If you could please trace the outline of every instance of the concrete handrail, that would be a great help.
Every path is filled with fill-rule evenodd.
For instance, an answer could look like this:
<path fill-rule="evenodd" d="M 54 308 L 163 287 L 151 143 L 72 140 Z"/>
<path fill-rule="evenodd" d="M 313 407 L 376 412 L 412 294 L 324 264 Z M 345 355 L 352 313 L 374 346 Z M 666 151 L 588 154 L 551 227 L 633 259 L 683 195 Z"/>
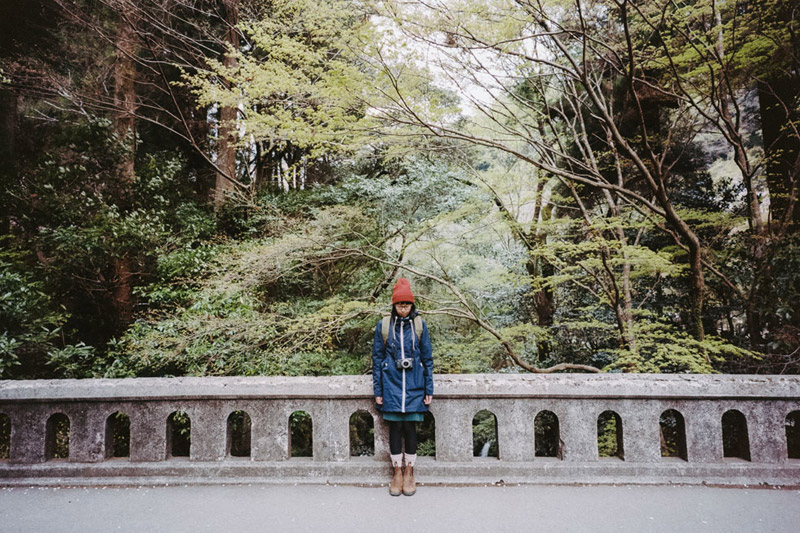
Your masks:
<path fill-rule="evenodd" d="M 563 374 L 559 375 L 473 374 L 435 376 L 436 392 L 431 411 L 435 420 L 436 457 L 417 470 L 424 480 L 426 464 L 432 482 L 539 481 L 560 482 L 684 482 L 800 484 L 800 461 L 791 459 L 786 427 L 800 422 L 800 376 L 604 374 Z M 389 436 L 372 401 L 372 376 L 340 376 L 332 377 L 208 377 L 17 381 L 0 381 L 0 415 L 7 416 L 10 438 L 8 460 L 0 462 L 0 483 L 61 479 L 180 479 L 296 479 L 382 482 Z M 472 418 L 483 409 L 496 415 L 499 450 L 497 460 L 473 458 Z M 372 460 L 350 457 L 349 417 L 358 410 L 371 413 L 375 429 L 375 456 Z M 306 411 L 312 419 L 313 458 L 299 462 L 290 458 L 289 418 L 294 411 Z M 191 420 L 191 453 L 188 461 L 172 461 L 168 448 L 167 418 L 175 411 L 185 411 Z M 558 419 L 559 458 L 536 457 L 533 420 L 545 410 Z M 598 457 L 598 416 L 612 410 L 621 426 L 617 430 L 625 452 L 614 462 Z M 130 419 L 130 457 L 123 461 L 108 461 L 108 417 L 120 411 Z M 245 411 L 251 419 L 250 459 L 231 458 L 227 422 L 233 411 Z M 65 462 L 48 460 L 48 422 L 55 413 L 70 420 L 69 457 Z M 681 415 L 681 459 L 662 457 L 661 415 L 670 409 Z M 722 417 L 731 411 L 740 419 L 739 447 L 746 450 L 737 461 L 724 455 Z"/>
<path fill-rule="evenodd" d="M 436 398 L 525 397 L 538 398 L 670 398 L 703 399 L 725 398 L 800 399 L 800 380 L 799 376 L 743 375 L 649 374 L 435 374 Z M 368 398 L 372 396 L 372 378 L 368 376 L 334 376 L 330 377 L 205 377 L 0 381 L 0 402 L 17 401 L 28 402 L 66 400 L 138 400 L 161 399 L 324 398 Z"/>

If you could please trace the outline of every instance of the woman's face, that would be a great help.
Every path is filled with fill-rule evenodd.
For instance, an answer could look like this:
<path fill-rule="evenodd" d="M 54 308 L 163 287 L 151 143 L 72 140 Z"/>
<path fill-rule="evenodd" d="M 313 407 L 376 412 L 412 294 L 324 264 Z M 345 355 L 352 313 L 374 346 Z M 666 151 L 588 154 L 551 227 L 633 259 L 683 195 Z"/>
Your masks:
<path fill-rule="evenodd" d="M 398 302 L 395 306 L 396 313 L 403 318 L 407 317 L 411 311 L 412 308 L 412 304 L 407 302 Z"/>

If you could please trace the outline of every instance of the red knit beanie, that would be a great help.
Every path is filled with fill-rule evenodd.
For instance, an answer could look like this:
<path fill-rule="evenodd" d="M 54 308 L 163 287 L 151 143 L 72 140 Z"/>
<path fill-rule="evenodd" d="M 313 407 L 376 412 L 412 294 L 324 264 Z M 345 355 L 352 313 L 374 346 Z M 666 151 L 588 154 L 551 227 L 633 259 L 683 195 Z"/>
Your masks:
<path fill-rule="evenodd" d="M 393 289 L 392 302 L 393 305 L 399 302 L 409 302 L 414 303 L 414 296 L 411 290 L 409 279 L 403 278 L 399 278 L 396 283 Z"/>

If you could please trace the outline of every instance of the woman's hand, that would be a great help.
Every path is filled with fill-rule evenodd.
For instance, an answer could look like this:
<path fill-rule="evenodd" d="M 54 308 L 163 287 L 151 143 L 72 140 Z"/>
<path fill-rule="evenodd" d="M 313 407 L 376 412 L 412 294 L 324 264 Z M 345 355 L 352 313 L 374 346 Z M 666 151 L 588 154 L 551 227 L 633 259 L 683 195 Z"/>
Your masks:
<path fill-rule="evenodd" d="M 425 395 L 423 401 L 425 405 L 430 405 L 432 401 L 432 396 L 430 395 Z"/>
<path fill-rule="evenodd" d="M 382 405 L 383 403 L 383 398 L 381 397 L 375 397 L 375 401 L 377 405 Z"/>

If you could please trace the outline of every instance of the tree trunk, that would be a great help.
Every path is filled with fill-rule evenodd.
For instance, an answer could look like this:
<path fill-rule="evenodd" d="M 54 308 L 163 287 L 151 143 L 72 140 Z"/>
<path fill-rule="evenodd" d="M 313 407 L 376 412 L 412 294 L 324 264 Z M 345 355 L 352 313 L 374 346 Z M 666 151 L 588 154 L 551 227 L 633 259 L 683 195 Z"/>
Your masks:
<path fill-rule="evenodd" d="M 705 287 L 703 268 L 701 258 L 701 250 L 699 243 L 689 242 L 689 249 L 690 282 L 688 298 L 689 299 L 688 322 L 688 328 L 691 335 L 699 341 L 704 340 L 705 335 L 702 317 Z"/>
<path fill-rule="evenodd" d="M 552 288 L 544 284 L 533 293 L 533 303 L 536 314 L 536 324 L 542 328 L 548 328 L 553 325 L 556 308 L 556 303 Z M 549 263 L 541 259 L 535 259 L 529 258 L 526 264 L 526 269 L 532 279 L 539 278 L 545 281 L 555 275 L 555 268 Z M 539 175 L 535 188 L 535 195 L 538 206 L 538 210 L 534 214 L 534 220 L 544 220 L 552 215 L 552 206 L 543 199 L 545 180 Z M 537 223 L 536 231 L 531 231 L 524 241 L 528 244 L 529 252 L 532 251 L 531 246 L 542 246 L 546 244 L 547 235 Z M 550 354 L 553 348 L 552 344 L 547 339 L 537 338 L 537 349 L 539 360 L 544 361 Z"/>
<path fill-rule="evenodd" d="M 542 286 L 533 293 L 533 305 L 536 315 L 536 322 L 539 327 L 543 328 L 547 328 L 553 325 L 553 319 L 555 312 L 555 302 L 553 292 L 551 288 L 547 286 Z M 537 278 L 546 279 L 554 274 L 553 266 L 548 263 L 539 259 L 529 258 L 526 264 L 526 269 L 531 279 Z M 541 361 L 547 358 L 552 350 L 551 343 L 544 339 L 537 339 L 537 346 L 538 358 Z"/>
<path fill-rule="evenodd" d="M 508 209 L 503 200 L 493 188 L 489 187 L 494 203 L 507 223 L 512 235 L 518 243 L 526 247 L 529 255 L 525 265 L 531 281 L 538 279 L 545 280 L 555 274 L 553 266 L 532 254 L 538 247 L 545 245 L 547 236 L 538 224 L 534 231 L 525 231 L 515 217 Z M 543 328 L 553 326 L 555 310 L 555 303 L 553 290 L 545 284 L 533 292 L 532 303 L 536 317 L 531 316 L 531 321 Z M 543 181 L 540 177 L 537 181 L 535 188 L 536 204 L 532 220 L 543 220 L 551 214 L 553 208 L 542 199 Z M 552 347 L 549 341 L 539 338 L 537 342 L 537 350 L 540 361 L 544 359 L 552 352 Z"/>
<path fill-rule="evenodd" d="M 195 190 L 198 197 L 204 201 L 208 200 L 212 195 L 216 182 L 216 174 L 215 167 L 211 166 L 206 158 L 206 154 L 210 152 L 208 140 L 210 136 L 211 130 L 208 118 L 208 108 L 204 107 L 193 112 L 187 112 L 186 115 L 192 117 L 188 122 L 191 136 L 199 149 L 191 147 L 187 151 L 187 162 L 188 168 L 194 169 L 197 174 L 198 183 Z M 187 105 L 189 100 L 187 96 Z"/>
<path fill-rule="evenodd" d="M 114 103 L 115 107 L 114 126 L 118 141 L 122 146 L 123 155 L 119 163 L 117 181 L 114 185 L 116 201 L 123 212 L 132 208 L 132 188 L 135 178 L 135 150 L 136 74 L 137 34 L 132 17 L 135 10 L 124 0 L 119 5 L 119 18 L 116 36 L 116 58 L 113 75 L 114 83 Z M 113 305 L 116 312 L 116 322 L 120 330 L 132 321 L 134 307 L 133 288 L 133 276 L 134 266 L 131 258 L 124 256 L 112 258 L 113 278 L 113 287 L 112 291 Z"/>
<path fill-rule="evenodd" d="M 134 58 L 137 52 L 136 38 L 137 34 L 132 22 L 133 10 L 127 1 L 121 1 L 119 8 L 119 18 L 116 36 L 116 57 L 113 74 L 114 84 L 114 128 L 119 142 L 122 146 L 124 155 L 118 169 L 117 196 L 124 204 L 128 204 L 130 197 L 130 190 L 135 178 L 135 129 L 136 95 L 135 85 L 136 73 L 136 64 Z"/>
<path fill-rule="evenodd" d="M 214 200 L 215 206 L 220 206 L 225 200 L 229 192 L 236 186 L 230 178 L 236 178 L 236 142 L 238 110 L 235 106 L 222 106 L 219 111 L 217 155 L 217 173 Z M 238 0 L 223 0 L 225 11 L 225 19 L 227 26 L 225 41 L 234 50 L 239 50 L 239 37 L 236 27 L 238 20 Z M 232 69 L 238 67 L 238 60 L 227 50 L 223 62 L 225 68 Z"/>
<path fill-rule="evenodd" d="M 789 229 L 795 232 L 800 230 L 800 210 L 797 205 L 796 191 L 797 171 L 797 163 L 800 156 L 800 139 L 788 126 L 792 120 L 796 125 L 799 119 L 796 102 L 800 96 L 800 88 L 787 76 L 782 78 L 776 78 L 758 83 L 758 92 L 763 142 L 766 159 L 766 174 L 770 197 L 770 220 L 780 223 L 785 217 L 789 223 Z"/>
<path fill-rule="evenodd" d="M 631 286 L 631 265 L 628 252 L 625 247 L 627 244 L 624 229 L 618 227 L 617 232 L 617 237 L 623 248 L 622 287 L 622 321 L 624 325 L 623 338 L 629 350 L 634 354 L 638 353 L 638 344 L 634 325 L 633 308 L 633 302 Z M 615 216 L 619 216 L 619 210 L 615 207 Z"/>
<path fill-rule="evenodd" d="M 11 91 L 0 89 L 0 160 L 2 164 L 0 171 L 0 187 L 9 183 L 15 177 L 16 163 L 15 150 L 18 119 L 17 95 Z M 0 235 L 6 235 L 10 230 L 10 220 L 8 214 L 4 209 L 0 223 Z"/>
<path fill-rule="evenodd" d="M 698 341 L 704 340 L 705 334 L 702 316 L 704 303 L 705 289 L 705 283 L 702 259 L 702 246 L 699 238 L 692 228 L 678 215 L 666 194 L 662 179 L 659 183 L 663 184 L 658 190 L 654 191 L 659 203 L 665 211 L 664 215 L 669 224 L 676 229 L 677 233 L 686 240 L 689 255 L 688 260 L 689 271 L 688 290 L 688 300 L 689 304 L 687 326 L 690 334 Z"/>
<path fill-rule="evenodd" d="M 793 232 L 800 231 L 800 208 L 797 204 L 798 187 L 800 178 L 800 135 L 798 131 L 800 116 L 800 81 L 797 76 L 800 71 L 800 58 L 797 53 L 800 46 L 800 36 L 796 30 L 798 5 L 796 0 L 756 0 L 751 7 L 758 14 L 757 19 L 762 26 L 787 30 L 788 40 L 778 44 L 779 48 L 769 67 L 769 71 L 760 76 L 757 82 L 763 142 L 766 160 L 766 174 L 770 198 L 770 218 L 773 223 L 787 223 L 787 229 Z"/>

